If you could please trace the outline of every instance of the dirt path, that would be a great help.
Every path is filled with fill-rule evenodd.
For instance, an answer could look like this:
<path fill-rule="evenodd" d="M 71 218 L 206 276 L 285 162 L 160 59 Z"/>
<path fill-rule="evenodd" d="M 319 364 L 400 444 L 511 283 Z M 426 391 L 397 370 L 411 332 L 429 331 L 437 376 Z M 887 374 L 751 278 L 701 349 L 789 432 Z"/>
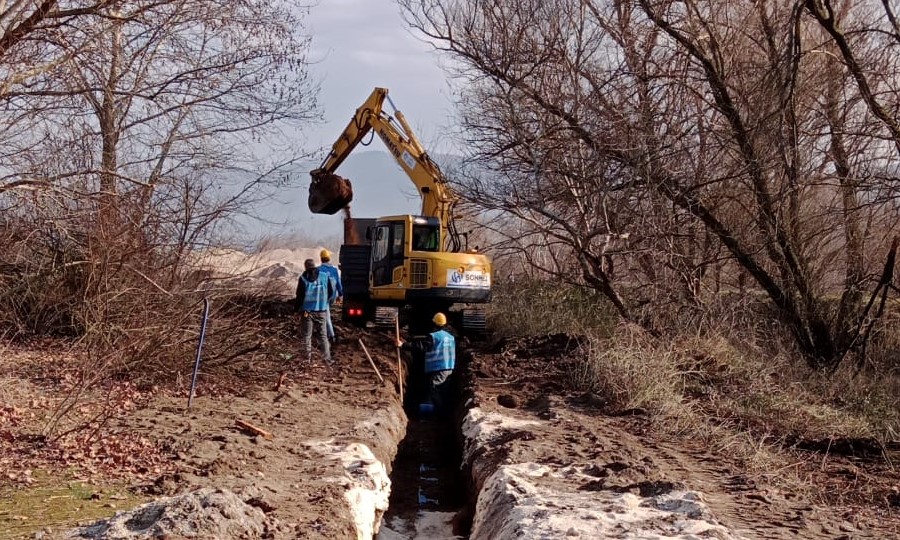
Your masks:
<path fill-rule="evenodd" d="M 900 517 L 894 507 L 882 500 L 873 500 L 870 504 L 842 505 L 813 504 L 814 486 L 779 483 L 777 488 L 768 480 L 790 467 L 798 467 L 797 456 L 786 455 L 784 463 L 772 463 L 771 469 L 750 474 L 734 459 L 712 453 L 690 438 L 668 438 L 653 428 L 652 422 L 638 411 L 629 416 L 607 416 L 598 396 L 581 395 L 568 389 L 566 361 L 568 345 L 557 337 L 474 352 L 469 387 L 483 434 L 484 447 L 470 449 L 469 462 L 478 487 L 494 489 L 493 498 L 510 500 L 490 505 L 479 499 L 478 512 L 518 513 L 520 522 L 536 526 L 542 511 L 550 509 L 559 522 L 554 530 L 548 517 L 546 535 L 595 537 L 600 530 L 614 539 L 644 527 L 666 538 L 682 538 L 674 524 L 696 517 L 710 536 L 721 538 L 800 538 L 817 539 L 900 538 Z M 634 494 L 637 507 L 677 508 L 672 515 L 659 517 L 664 523 L 653 523 L 653 516 L 630 519 L 629 500 L 622 494 Z M 608 530 L 602 528 L 604 516 L 587 514 L 584 509 L 606 504 L 615 509 L 619 522 Z M 516 529 L 491 528 L 488 535 L 479 532 L 478 515 L 472 537 L 528 537 L 528 527 L 510 536 L 503 535 Z M 880 480 L 887 489 L 897 484 L 900 476 L 882 461 Z M 831 456 L 832 483 L 841 477 L 841 469 L 855 466 L 845 458 Z M 799 456 L 818 465 L 823 456 Z M 504 476 L 505 487 L 496 487 L 497 476 Z M 850 478 L 845 485 L 847 491 L 856 488 Z M 553 494 L 568 494 L 556 502 Z M 696 493 L 697 506 L 684 504 L 694 499 Z M 591 494 L 580 507 L 577 500 Z"/>

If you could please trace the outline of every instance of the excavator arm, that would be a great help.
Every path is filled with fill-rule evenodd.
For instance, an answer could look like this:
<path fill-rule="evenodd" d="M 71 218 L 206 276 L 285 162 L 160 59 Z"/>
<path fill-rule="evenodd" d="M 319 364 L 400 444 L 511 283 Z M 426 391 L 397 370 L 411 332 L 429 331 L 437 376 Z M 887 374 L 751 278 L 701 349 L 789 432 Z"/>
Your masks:
<path fill-rule="evenodd" d="M 431 160 L 401 112 L 395 106 L 388 96 L 388 89 L 376 88 L 366 101 L 359 107 L 319 168 L 311 172 L 312 180 L 310 188 L 309 207 L 312 212 L 332 214 L 346 207 L 352 199 L 352 190 L 348 181 L 336 175 L 335 171 L 362 140 L 373 130 L 379 136 L 392 155 L 416 187 L 422 200 L 422 216 L 439 218 L 441 224 L 442 244 L 447 243 L 451 251 L 460 251 L 461 243 L 453 221 L 452 211 L 456 200 L 437 165 Z M 383 106 L 386 99 L 393 109 L 393 117 L 384 112 Z"/>

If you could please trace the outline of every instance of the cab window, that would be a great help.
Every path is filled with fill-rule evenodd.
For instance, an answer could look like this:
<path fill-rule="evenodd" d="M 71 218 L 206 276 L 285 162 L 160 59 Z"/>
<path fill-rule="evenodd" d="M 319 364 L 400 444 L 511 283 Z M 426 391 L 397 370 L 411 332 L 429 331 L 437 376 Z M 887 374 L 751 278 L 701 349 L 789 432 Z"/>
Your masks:
<path fill-rule="evenodd" d="M 388 253 L 389 239 L 389 227 L 382 225 L 377 227 L 375 231 L 375 239 L 373 251 L 373 260 L 377 262 L 385 259 Z"/>
<path fill-rule="evenodd" d="M 402 257 L 404 253 L 404 241 L 405 223 L 395 223 L 391 226 L 393 230 L 392 235 L 392 245 L 391 252 L 393 257 Z"/>
<path fill-rule="evenodd" d="M 431 225 L 413 225 L 413 250 L 418 251 L 424 251 L 435 252 L 439 250 L 439 227 Z"/>

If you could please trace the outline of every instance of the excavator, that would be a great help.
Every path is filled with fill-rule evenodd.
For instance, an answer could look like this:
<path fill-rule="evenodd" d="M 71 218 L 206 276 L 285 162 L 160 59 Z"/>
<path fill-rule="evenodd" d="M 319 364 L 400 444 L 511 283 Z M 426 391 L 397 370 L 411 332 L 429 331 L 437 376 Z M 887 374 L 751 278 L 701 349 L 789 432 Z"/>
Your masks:
<path fill-rule="evenodd" d="M 405 308 L 411 331 L 417 322 L 429 321 L 435 312 L 445 312 L 456 326 L 466 331 L 481 332 L 485 327 L 484 305 L 491 301 L 491 260 L 467 246 L 467 235 L 460 234 L 454 220 L 454 208 L 458 200 L 436 164 L 429 156 L 403 116 L 390 98 L 386 88 L 376 88 L 357 110 L 320 166 L 311 172 L 308 205 L 313 213 L 332 214 L 345 210 L 345 238 L 339 255 L 345 296 L 342 309 L 343 320 L 363 325 L 370 321 L 377 322 L 384 308 L 396 309 Z M 422 202 L 421 214 L 389 216 L 366 220 L 352 220 L 348 206 L 352 200 L 352 186 L 348 180 L 336 174 L 336 170 L 354 149 L 374 130 L 391 154 L 416 187 Z M 391 105 L 393 115 L 384 110 L 385 100 Z M 463 308 L 451 311 L 451 306 Z"/>

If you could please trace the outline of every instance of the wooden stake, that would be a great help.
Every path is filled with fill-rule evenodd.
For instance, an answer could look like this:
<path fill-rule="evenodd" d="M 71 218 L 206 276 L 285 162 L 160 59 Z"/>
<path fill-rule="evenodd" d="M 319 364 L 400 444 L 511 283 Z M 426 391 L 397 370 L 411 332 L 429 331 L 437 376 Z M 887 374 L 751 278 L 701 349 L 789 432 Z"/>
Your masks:
<path fill-rule="evenodd" d="M 404 400 L 404 388 L 403 390 L 404 383 L 400 348 L 398 346 L 397 351 L 397 363 L 398 383 L 401 405 Z M 397 315 L 395 318 L 395 333 L 396 341 L 400 341 L 399 322 L 399 309 Z"/>
<path fill-rule="evenodd" d="M 361 338 L 358 341 L 375 372 L 379 379 L 383 384 L 384 380 L 379 371 L 367 349 L 364 344 Z"/>
<path fill-rule="evenodd" d="M 242 429 L 250 432 L 254 434 L 262 437 L 268 440 L 272 440 L 274 437 L 272 433 L 256 426 L 248 422 L 239 419 L 235 419 L 235 424 Z"/>

